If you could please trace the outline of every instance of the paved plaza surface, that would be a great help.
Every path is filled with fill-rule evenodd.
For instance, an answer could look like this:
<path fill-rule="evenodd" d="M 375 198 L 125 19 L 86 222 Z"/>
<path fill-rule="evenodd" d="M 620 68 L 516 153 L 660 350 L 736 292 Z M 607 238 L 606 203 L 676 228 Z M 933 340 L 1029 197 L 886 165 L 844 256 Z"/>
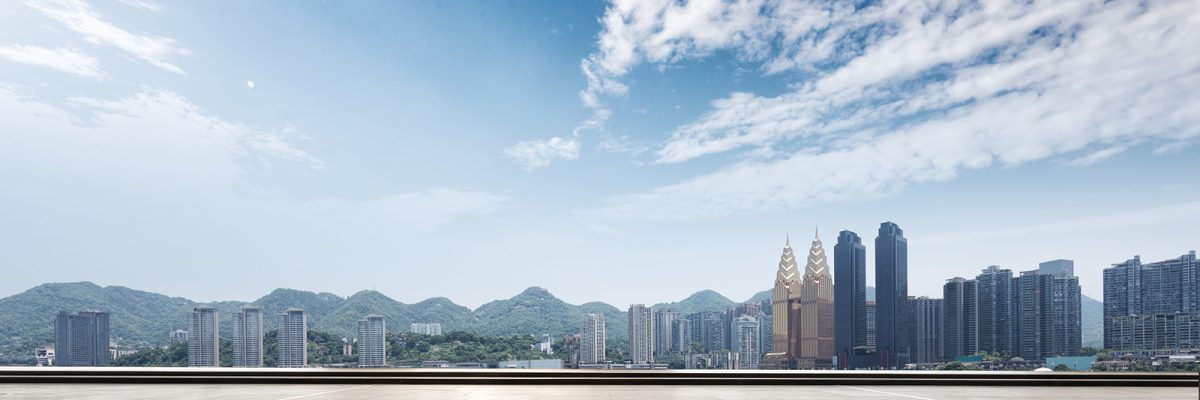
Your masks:
<path fill-rule="evenodd" d="M 299 400 L 434 399 L 573 399 L 581 400 L 638 399 L 782 399 L 793 400 L 816 399 L 1092 399 L 1198 399 L 1197 387 L 999 387 L 975 386 L 788 386 L 590 385 L 388 385 L 226 384 L 0 384 L 0 399 L 38 400 L 43 399 L 102 399 L 123 400 L 132 399 Z"/>

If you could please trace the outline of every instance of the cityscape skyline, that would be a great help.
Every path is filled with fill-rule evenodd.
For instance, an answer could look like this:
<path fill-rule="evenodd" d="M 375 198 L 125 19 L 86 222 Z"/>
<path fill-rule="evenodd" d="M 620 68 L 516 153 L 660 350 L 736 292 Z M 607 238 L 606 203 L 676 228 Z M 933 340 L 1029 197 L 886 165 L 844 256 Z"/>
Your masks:
<path fill-rule="evenodd" d="M 348 295 L 372 286 L 353 276 L 322 272 L 347 267 L 374 277 L 380 291 L 409 303 L 441 295 L 473 308 L 531 285 L 553 288 L 574 304 L 598 300 L 621 305 L 679 299 L 699 287 L 742 299 L 762 290 L 779 241 L 811 230 L 869 232 L 883 219 L 902 224 L 910 240 L 910 295 L 937 296 L 942 279 L 995 265 L 1022 272 L 1041 260 L 1072 258 L 1086 294 L 1100 298 L 1103 268 L 1136 255 L 1163 260 L 1195 246 L 1192 227 L 1200 220 L 1200 187 L 1191 184 L 1200 129 L 1198 74 L 1196 2 L 1027 2 L 1020 6 L 928 7 L 926 3 L 765 2 L 753 8 L 742 2 L 533 1 L 525 8 L 496 3 L 180 3 L 49 0 L 7 3 L 0 18 L 0 180 L 12 195 L 0 198 L 0 253 L 10 273 L 0 284 L 0 297 L 46 282 L 90 281 L 168 292 L 202 301 L 236 298 L 284 287 Z M 672 287 L 618 278 L 647 271 L 676 279 Z M 463 273 L 490 284 L 476 288 L 414 281 L 456 282 Z M 210 272 L 187 282 L 162 278 L 175 270 Z M 570 262 L 581 274 L 556 273 Z M 1133 39 L 1156 37 L 1154 47 Z"/>
<path fill-rule="evenodd" d="M 699 311 L 682 316 L 671 307 L 629 306 L 628 341 L 624 348 L 618 343 L 616 360 L 608 360 L 603 314 L 584 314 L 578 334 L 565 336 L 562 343 L 582 343 L 561 357 L 573 368 L 605 368 L 605 362 L 625 360 L 636 368 L 667 368 L 656 356 L 689 368 L 768 369 L 886 368 L 893 369 L 936 366 L 951 362 L 978 363 L 990 354 L 999 354 L 998 364 L 1024 368 L 1044 362 L 1091 366 L 1098 360 L 1076 357 L 1083 351 L 1079 285 L 1072 260 L 1058 259 L 1039 263 L 1038 269 L 1018 273 L 990 265 L 974 279 L 947 278 L 941 298 L 905 296 L 897 305 L 878 311 L 894 321 L 889 347 L 855 347 L 852 354 L 834 353 L 833 313 L 848 309 L 812 307 L 813 302 L 836 296 L 819 236 L 814 237 L 806 262 L 804 280 L 795 282 L 796 262 L 786 241 L 772 298 L 736 304 L 718 311 Z M 1138 257 L 1105 269 L 1104 350 L 1140 359 L 1151 357 L 1196 357 L 1188 353 L 1200 350 L 1200 265 L 1193 250 L 1177 258 L 1143 264 Z M 55 341 L 64 365 L 104 365 L 113 358 L 137 353 L 137 349 L 97 346 L 110 337 L 108 311 L 82 311 L 74 315 L 61 310 L 54 321 Z M 217 344 L 220 340 L 217 308 L 199 305 L 192 310 L 190 331 L 169 331 L 172 342 L 182 336 L 187 343 L 187 366 L 219 367 Z M 246 305 L 234 316 L 233 367 L 262 367 L 262 308 Z M 386 367 L 385 316 L 370 313 L 357 321 L 357 340 L 353 346 L 344 338 L 344 357 L 359 352 L 358 367 Z M 307 348 L 308 315 L 303 309 L 289 308 L 279 315 L 277 366 L 308 367 L 307 353 L 289 355 L 289 348 Z M 903 231 L 895 223 L 883 222 L 875 243 L 888 247 L 884 267 L 896 270 L 894 282 L 903 282 L 905 259 Z M 853 232 L 842 231 L 836 253 L 850 256 L 836 264 L 844 282 L 858 282 L 862 246 Z M 851 329 L 837 333 L 837 342 L 858 341 L 855 324 L 837 324 Z M 37 348 L 38 363 L 43 365 L 43 355 L 54 361 L 54 348 Z M 771 326 L 773 309 L 783 324 L 772 327 L 772 335 L 763 335 L 761 328 Z M 659 329 L 692 332 L 700 334 L 659 337 Z M 788 350 L 778 351 L 761 340 L 770 337 Z M 549 334 L 538 351 L 553 354 Z M 657 341 L 672 341 L 669 352 L 655 349 Z M 862 301 L 850 301 L 852 314 L 862 307 Z M 828 340 L 828 354 L 816 344 Z M 415 334 L 419 325 L 437 325 L 441 323 L 412 323 Z M 903 294 L 903 283 L 890 291 Z M 247 342 L 256 342 L 257 349 L 249 350 Z M 84 361 L 71 361 L 79 354 L 84 354 Z M 674 336 L 691 344 L 674 343 Z M 759 355 L 769 359 L 760 365 Z"/>

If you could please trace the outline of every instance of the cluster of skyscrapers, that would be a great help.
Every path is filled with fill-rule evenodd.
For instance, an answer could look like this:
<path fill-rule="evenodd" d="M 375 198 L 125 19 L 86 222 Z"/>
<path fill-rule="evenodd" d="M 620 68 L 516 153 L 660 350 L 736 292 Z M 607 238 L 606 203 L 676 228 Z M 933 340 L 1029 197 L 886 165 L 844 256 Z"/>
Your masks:
<path fill-rule="evenodd" d="M 840 232 L 834 252 L 834 330 L 836 352 L 832 360 L 837 369 L 896 369 L 910 364 L 937 363 L 985 352 L 1037 361 L 1048 357 L 1077 355 L 1081 348 L 1079 283 L 1070 260 L 1058 260 L 1042 263 L 1038 269 L 1023 272 L 1016 276 L 1009 270 L 991 266 L 973 280 L 957 277 L 947 280 L 943 287 L 943 299 L 908 296 L 907 240 L 897 223 L 881 223 L 875 242 L 875 306 L 872 311 L 866 299 L 866 248 L 857 234 L 848 230 Z M 797 328 L 776 323 L 776 336 L 805 337 L 805 324 L 811 324 L 814 317 L 804 318 L 801 310 L 801 327 Z M 802 348 L 799 354 L 787 354 L 790 359 L 801 359 L 806 355 Z M 777 284 L 776 292 L 788 289 Z M 874 321 L 874 327 L 869 327 L 869 315 Z"/>
<path fill-rule="evenodd" d="M 741 304 L 723 311 L 707 311 L 684 314 L 670 308 L 654 310 L 642 304 L 631 305 L 628 310 L 629 361 L 637 368 L 664 368 L 663 360 L 684 358 L 690 367 L 701 365 L 712 368 L 745 369 L 759 368 L 762 355 L 771 350 L 770 335 L 771 316 L 762 312 L 770 303 L 766 301 L 761 304 L 755 303 Z M 582 319 L 579 334 L 567 337 L 563 344 L 570 350 L 566 364 L 570 366 L 602 365 L 606 362 L 605 320 L 603 314 L 585 314 Z"/>
<path fill-rule="evenodd" d="M 1002 354 L 1031 361 L 1043 360 L 1049 357 L 1078 355 L 1081 345 L 1080 285 L 1073 271 L 1073 262 L 1069 260 L 1056 260 L 1041 263 L 1038 269 L 1022 272 L 1016 276 L 1010 270 L 991 265 L 973 280 L 955 278 L 948 280 L 943 289 L 943 353 L 937 357 L 915 360 L 921 362 L 973 355 L 981 352 Z"/>
<path fill-rule="evenodd" d="M 1037 362 L 1049 357 L 1078 355 L 1081 348 L 1080 286 L 1070 259 L 1042 262 L 1037 269 L 1015 274 L 1010 270 L 991 265 L 973 279 L 957 277 L 945 281 L 942 298 L 908 296 L 908 245 L 903 231 L 896 223 L 886 222 L 881 224 L 874 242 L 875 301 L 867 300 L 867 248 L 856 233 L 848 230 L 840 232 L 832 254 L 826 253 L 818 232 L 805 254 L 803 271 L 787 239 L 779 263 L 769 301 L 741 304 L 728 310 L 681 315 L 673 310 L 652 310 L 637 303 L 629 308 L 631 361 L 635 364 L 654 363 L 655 356 L 704 354 L 714 367 L 782 369 L 899 369 L 911 364 L 935 364 L 985 352 Z M 601 350 L 583 356 L 581 363 L 603 362 L 603 321 L 600 315 L 587 315 L 581 330 L 584 346 Z M 1199 311 L 1193 297 L 1190 310 Z"/>
<path fill-rule="evenodd" d="M 1138 256 L 1104 270 L 1104 348 L 1137 355 L 1148 356 L 1179 353 L 1184 350 L 1200 348 L 1200 264 L 1197 260 L 1195 250 L 1180 257 L 1144 265 Z"/>

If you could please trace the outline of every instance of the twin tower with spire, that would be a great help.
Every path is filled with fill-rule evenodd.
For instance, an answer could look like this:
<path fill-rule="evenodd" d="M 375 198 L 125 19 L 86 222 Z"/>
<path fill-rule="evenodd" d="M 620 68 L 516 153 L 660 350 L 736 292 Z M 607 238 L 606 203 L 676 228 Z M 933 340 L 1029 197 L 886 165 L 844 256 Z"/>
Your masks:
<path fill-rule="evenodd" d="M 832 368 L 835 354 L 834 285 L 827 258 L 817 230 L 807 255 L 806 264 L 802 277 L 797 269 L 797 264 L 788 236 L 780 261 L 771 299 L 772 309 L 772 351 L 764 356 L 763 367 L 770 369 L 811 369 Z"/>

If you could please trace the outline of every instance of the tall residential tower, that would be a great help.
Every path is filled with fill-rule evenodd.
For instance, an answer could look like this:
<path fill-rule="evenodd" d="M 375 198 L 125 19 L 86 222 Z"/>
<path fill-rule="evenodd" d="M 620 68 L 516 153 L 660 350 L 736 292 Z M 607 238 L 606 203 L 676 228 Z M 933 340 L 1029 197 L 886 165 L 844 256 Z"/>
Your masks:
<path fill-rule="evenodd" d="M 650 308 L 642 304 L 632 304 L 628 310 L 628 337 L 630 348 L 630 356 L 633 364 L 648 364 L 653 363 L 654 357 L 654 338 L 653 315 Z"/>
<path fill-rule="evenodd" d="M 386 322 L 384 316 L 372 314 L 367 316 L 362 320 L 358 321 L 357 337 L 358 367 L 386 367 Z"/>
<path fill-rule="evenodd" d="M 602 363 L 606 360 L 605 329 L 605 323 L 603 314 L 585 314 L 582 319 L 580 333 L 580 351 L 579 364 L 595 364 Z"/>
<path fill-rule="evenodd" d="M 279 316 L 280 320 L 277 333 L 277 366 L 285 368 L 301 368 L 307 366 L 307 313 L 301 309 L 289 308 Z"/>
<path fill-rule="evenodd" d="M 254 306 L 243 306 L 234 316 L 233 367 L 263 367 L 263 343 L 264 329 L 262 308 Z"/>
<path fill-rule="evenodd" d="M 220 367 L 218 323 L 218 312 L 216 308 L 205 306 L 194 307 L 191 317 L 188 345 L 188 367 Z"/>

